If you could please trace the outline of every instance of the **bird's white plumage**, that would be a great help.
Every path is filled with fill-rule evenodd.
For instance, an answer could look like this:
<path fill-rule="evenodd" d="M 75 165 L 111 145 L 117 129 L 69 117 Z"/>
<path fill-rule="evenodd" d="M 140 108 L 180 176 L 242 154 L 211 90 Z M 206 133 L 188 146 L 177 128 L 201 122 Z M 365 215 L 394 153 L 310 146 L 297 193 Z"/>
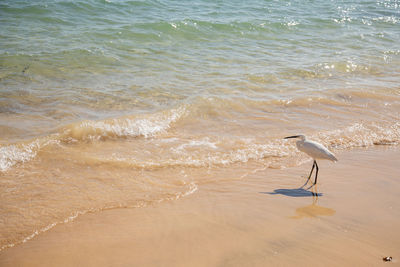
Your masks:
<path fill-rule="evenodd" d="M 286 137 L 285 139 L 290 138 L 296 138 L 301 139 L 296 142 L 296 144 L 297 148 L 311 157 L 315 160 L 318 159 L 325 159 L 333 161 L 337 161 L 337 159 L 332 152 L 327 149 L 326 147 L 319 143 L 314 141 L 309 140 L 303 135 L 297 135 L 295 136 Z"/>
<path fill-rule="evenodd" d="M 309 140 L 305 139 L 304 141 L 302 140 L 297 141 L 296 144 L 297 148 L 301 151 L 307 154 L 315 160 L 316 159 L 325 159 L 333 161 L 337 161 L 337 159 L 332 152 L 331 152 L 325 147 L 321 144 L 314 141 Z"/>
<path fill-rule="evenodd" d="M 318 163 L 317 165 L 316 159 L 325 159 L 333 161 L 337 161 L 337 159 L 332 152 L 327 149 L 326 147 L 319 143 L 314 141 L 309 140 L 303 135 L 294 135 L 296 136 L 291 136 L 285 137 L 285 139 L 292 138 L 296 138 L 300 139 L 296 142 L 297 149 L 305 153 L 314 159 L 313 165 L 310 173 L 308 177 L 307 182 L 309 181 L 313 172 L 315 166 L 316 169 L 316 173 L 315 175 L 314 186 L 317 182 L 318 170 L 319 170 Z"/>

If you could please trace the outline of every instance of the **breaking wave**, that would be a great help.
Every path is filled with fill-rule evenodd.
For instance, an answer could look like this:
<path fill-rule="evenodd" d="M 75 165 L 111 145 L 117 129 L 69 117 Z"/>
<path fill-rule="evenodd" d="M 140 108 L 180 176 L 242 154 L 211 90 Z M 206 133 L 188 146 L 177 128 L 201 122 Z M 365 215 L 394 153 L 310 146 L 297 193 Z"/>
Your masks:
<path fill-rule="evenodd" d="M 102 140 L 110 138 L 129 137 L 134 137 L 143 136 L 146 138 L 155 136 L 157 134 L 164 132 L 171 127 L 171 124 L 176 121 L 184 115 L 185 111 L 184 106 L 179 108 L 170 110 L 150 115 L 120 118 L 97 121 L 84 121 L 67 126 L 64 131 L 64 138 L 70 138 L 76 140 L 82 140 L 86 141 L 91 140 Z"/>
<path fill-rule="evenodd" d="M 185 110 L 184 106 L 179 108 L 165 111 L 158 113 L 133 117 L 118 118 L 100 121 L 85 121 L 69 125 L 62 129 L 57 133 L 44 137 L 39 137 L 30 142 L 7 145 L 0 147 L 0 171 L 5 171 L 16 164 L 29 161 L 36 157 L 38 152 L 45 147 L 51 144 L 67 143 L 83 141 L 90 141 L 142 136 L 146 138 L 153 137 L 158 134 L 166 131 L 170 128 L 172 123 L 176 121 L 185 114 Z"/>
<path fill-rule="evenodd" d="M 28 144 L 12 145 L 0 147 L 0 171 L 4 171 L 16 164 L 19 163 L 28 161 L 35 157 L 40 147 L 40 142 L 37 140 Z"/>

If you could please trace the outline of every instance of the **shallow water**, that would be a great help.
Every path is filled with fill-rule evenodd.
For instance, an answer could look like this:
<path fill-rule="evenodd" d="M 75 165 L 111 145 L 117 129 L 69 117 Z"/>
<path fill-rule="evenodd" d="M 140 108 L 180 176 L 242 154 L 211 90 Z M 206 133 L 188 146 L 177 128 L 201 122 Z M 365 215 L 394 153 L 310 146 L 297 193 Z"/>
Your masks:
<path fill-rule="evenodd" d="M 362 146 L 381 145 L 397 145 L 400 140 L 400 44 L 400 4 L 396 1 L 284 1 L 219 2 L 211 1 L 64 1 L 43 1 L 37 4 L 22 0 L 0 2 L 0 143 L 1 237 L 0 244 L 3 248 L 27 240 L 57 223 L 70 220 L 82 213 L 126 206 L 138 207 L 165 200 L 180 198 L 195 191 L 198 185 L 224 179 L 239 179 L 258 167 L 278 168 L 299 164 L 308 159 L 296 151 L 293 143 L 282 140 L 283 136 L 304 133 L 326 145 L 335 152 Z M 237 170 L 237 177 L 223 175 L 227 168 Z"/>

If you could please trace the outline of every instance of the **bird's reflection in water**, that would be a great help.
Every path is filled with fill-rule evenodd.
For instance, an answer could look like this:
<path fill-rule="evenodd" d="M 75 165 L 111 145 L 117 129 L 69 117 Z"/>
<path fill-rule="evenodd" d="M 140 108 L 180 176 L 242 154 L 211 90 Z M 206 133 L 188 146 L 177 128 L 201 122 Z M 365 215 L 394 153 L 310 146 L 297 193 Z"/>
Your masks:
<path fill-rule="evenodd" d="M 302 207 L 296 208 L 296 215 L 289 217 L 294 219 L 311 218 L 315 218 L 319 216 L 330 216 L 334 215 L 336 211 L 330 208 L 324 207 L 318 205 L 318 197 L 323 196 L 323 193 L 319 193 L 317 184 L 309 186 L 308 188 L 303 188 L 308 184 L 308 180 L 302 187 L 293 189 L 276 189 L 272 192 L 259 192 L 261 193 L 273 195 L 283 195 L 293 197 L 312 197 L 312 204 Z"/>
<path fill-rule="evenodd" d="M 319 216 L 330 216 L 334 215 L 336 211 L 333 209 L 317 205 L 318 201 L 318 196 L 320 195 L 317 190 L 317 186 L 315 185 L 316 186 L 312 187 L 312 191 L 313 200 L 312 204 L 302 207 L 296 209 L 296 215 L 289 217 L 294 219 L 311 218 L 315 218 Z"/>

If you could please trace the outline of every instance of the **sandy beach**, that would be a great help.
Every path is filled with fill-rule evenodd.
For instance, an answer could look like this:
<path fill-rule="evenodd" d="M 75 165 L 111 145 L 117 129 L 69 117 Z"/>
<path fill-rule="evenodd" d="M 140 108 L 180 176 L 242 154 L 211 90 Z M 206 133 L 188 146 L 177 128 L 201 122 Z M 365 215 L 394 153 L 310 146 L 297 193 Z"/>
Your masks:
<path fill-rule="evenodd" d="M 396 1 L 224 1 L 120 0 L 58 1 L 1 0 L 0 9 L 0 266 L 320 266 L 375 266 L 399 264 L 400 260 L 400 67 L 400 4 Z M 296 144 L 296 140 L 284 137 L 302 135 L 321 144 L 337 156 L 340 162 L 320 161 L 317 187 L 305 184 L 313 162 Z M 384 262 L 383 257 L 392 257 L 392 262 Z"/>
<path fill-rule="evenodd" d="M 338 155 L 339 163 L 320 162 L 319 186 L 311 189 L 300 188 L 306 179 L 311 161 L 296 167 L 281 169 L 259 169 L 236 181 L 224 181 L 200 184 L 196 192 L 178 200 L 166 201 L 141 208 L 116 209 L 83 215 L 69 223 L 59 225 L 22 244 L 2 251 L 0 257 L 0 266 L 365 266 L 398 265 L 400 256 L 400 194 L 399 165 L 400 151 L 398 147 L 378 146 L 368 149 L 360 149 L 344 152 Z M 387 256 L 394 257 L 392 262 L 386 263 L 381 259 Z"/>

